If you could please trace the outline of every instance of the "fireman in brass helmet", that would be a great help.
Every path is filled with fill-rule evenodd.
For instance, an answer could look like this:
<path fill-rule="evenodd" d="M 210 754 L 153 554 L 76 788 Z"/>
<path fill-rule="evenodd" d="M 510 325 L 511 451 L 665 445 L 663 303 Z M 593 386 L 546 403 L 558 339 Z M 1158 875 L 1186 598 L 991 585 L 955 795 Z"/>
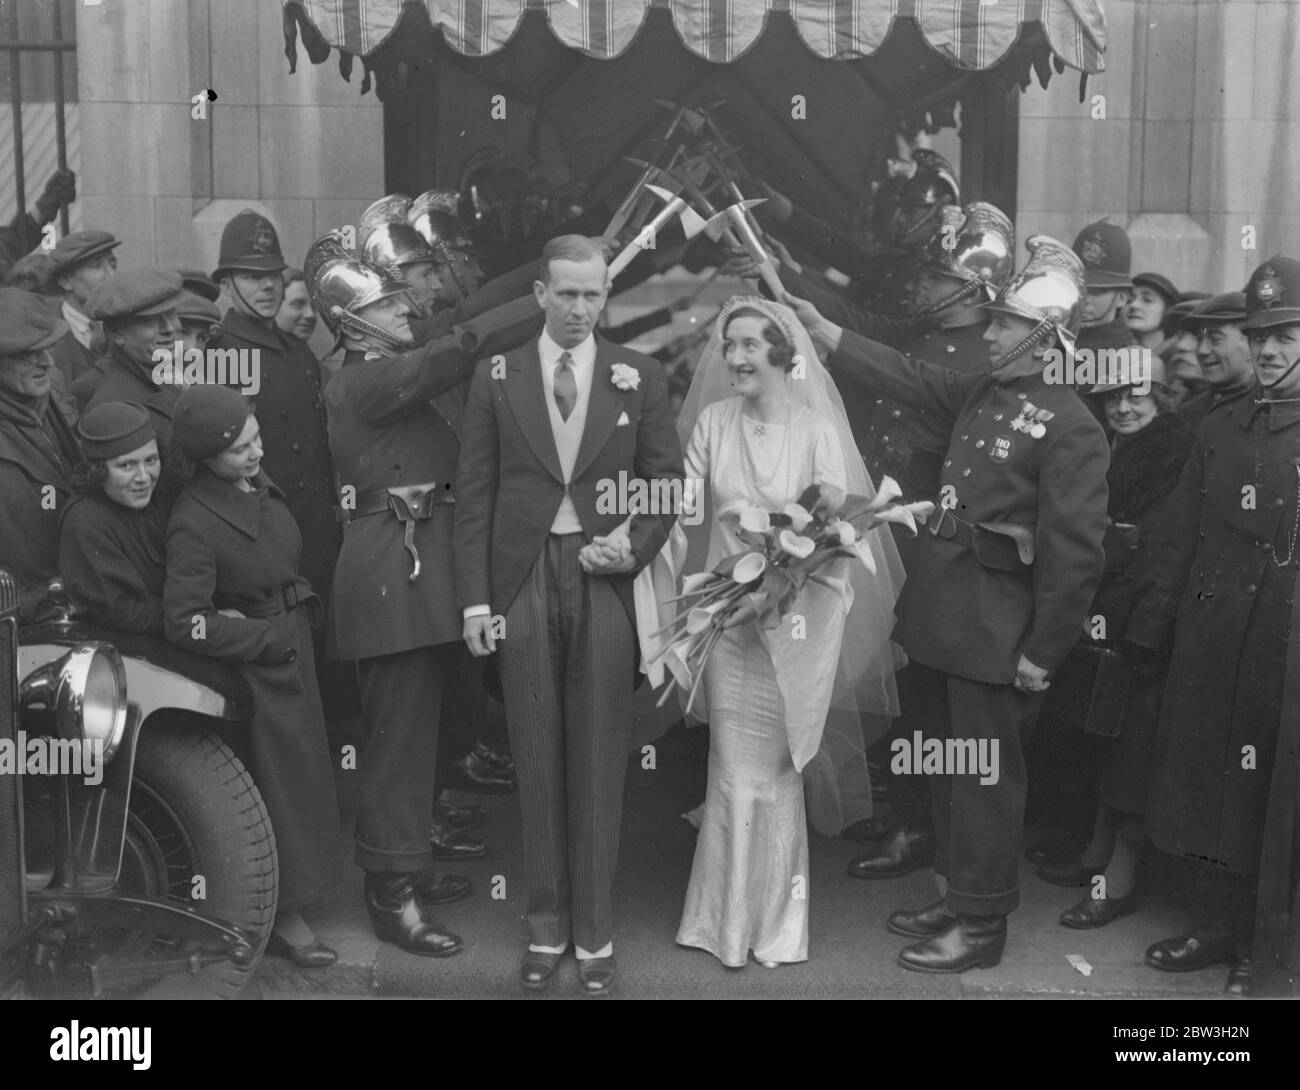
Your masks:
<path fill-rule="evenodd" d="M 992 317 L 983 337 L 988 349 L 985 373 L 964 375 L 914 359 L 835 326 L 803 300 L 790 298 L 840 383 L 857 382 L 883 396 L 925 411 L 950 434 L 933 515 L 921 536 L 898 611 L 896 636 L 911 660 L 908 668 L 947 705 L 934 737 L 955 740 L 986 755 L 988 773 L 953 765 L 930 778 L 935 840 L 935 874 L 945 879 L 945 896 L 921 909 L 894 912 L 888 929 L 915 941 L 898 955 L 905 969 L 945 974 L 998 964 L 1005 946 L 1008 916 L 1019 904 L 1018 875 L 1026 790 L 1023 743 L 1033 726 L 1052 673 L 1070 651 L 1102 574 L 1108 454 L 1104 433 L 1071 386 L 1045 381 L 1048 352 L 1071 351 L 1084 300 L 1083 265 L 1066 246 L 1041 234 L 1028 239 L 1029 261 L 986 305 Z"/>
<path fill-rule="evenodd" d="M 436 872 L 430 833 L 442 693 L 460 657 L 462 622 L 453 579 L 451 532 L 461 404 L 455 388 L 471 377 L 476 359 L 497 352 L 519 335 L 517 323 L 535 322 L 536 304 L 530 299 L 482 315 L 417 348 L 409 322 L 416 309 L 405 282 L 343 247 L 336 232 L 312 244 L 303 271 L 318 314 L 345 351 L 343 363 L 328 385 L 325 398 L 330 442 L 339 484 L 336 507 L 344 528 L 327 629 L 327 655 L 358 662 L 364 732 L 355 859 L 366 873 L 365 890 L 370 919 L 378 937 L 415 954 L 437 957 L 458 953 L 463 943 L 431 918 L 431 907 L 469 895 L 468 878 Z M 485 855 L 485 848 L 460 855 Z"/>

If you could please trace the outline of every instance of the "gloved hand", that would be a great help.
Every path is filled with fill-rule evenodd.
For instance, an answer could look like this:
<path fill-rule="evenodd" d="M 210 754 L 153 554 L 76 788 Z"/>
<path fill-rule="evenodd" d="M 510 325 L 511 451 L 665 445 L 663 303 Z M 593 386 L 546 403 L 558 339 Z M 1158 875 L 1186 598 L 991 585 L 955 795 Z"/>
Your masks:
<path fill-rule="evenodd" d="M 47 182 L 43 191 L 36 203 L 38 218 L 42 225 L 53 220 L 62 206 L 72 203 L 76 198 L 76 174 L 67 168 L 57 170 Z"/>

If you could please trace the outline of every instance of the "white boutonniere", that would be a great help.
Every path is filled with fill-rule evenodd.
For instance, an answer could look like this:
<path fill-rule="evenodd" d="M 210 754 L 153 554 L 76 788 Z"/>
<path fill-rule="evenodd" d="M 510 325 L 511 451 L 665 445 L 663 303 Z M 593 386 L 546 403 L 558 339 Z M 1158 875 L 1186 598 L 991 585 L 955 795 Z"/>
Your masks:
<path fill-rule="evenodd" d="M 636 390 L 639 386 L 641 377 L 637 369 L 628 364 L 616 363 L 611 366 L 611 380 L 618 389 L 626 391 Z"/>

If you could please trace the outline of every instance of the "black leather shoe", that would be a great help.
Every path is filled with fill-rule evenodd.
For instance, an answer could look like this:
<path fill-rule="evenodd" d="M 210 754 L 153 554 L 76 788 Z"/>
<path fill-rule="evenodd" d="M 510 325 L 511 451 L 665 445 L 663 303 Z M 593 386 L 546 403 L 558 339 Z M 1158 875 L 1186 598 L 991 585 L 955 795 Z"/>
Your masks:
<path fill-rule="evenodd" d="M 1103 927 L 1117 919 L 1134 911 L 1138 904 L 1136 888 L 1126 896 L 1113 899 L 1108 897 L 1098 898 L 1088 894 L 1074 906 L 1061 913 L 1058 921 L 1064 926 L 1076 929 L 1090 929 Z"/>
<path fill-rule="evenodd" d="M 841 834 L 844 838 L 880 851 L 896 831 L 898 824 L 893 814 L 884 817 L 864 819 L 847 826 Z"/>
<path fill-rule="evenodd" d="M 517 789 L 517 777 L 513 770 L 507 772 L 493 768 L 474 753 L 470 753 L 451 763 L 448 772 L 448 783 L 467 791 L 499 794 L 510 793 Z"/>
<path fill-rule="evenodd" d="M 900 827 L 879 854 L 861 856 L 851 860 L 845 871 L 851 876 L 863 879 L 895 878 L 929 865 L 933 860 L 933 836 L 927 831 L 913 832 Z"/>
<path fill-rule="evenodd" d="M 1241 958 L 1230 967 L 1225 986 L 1225 994 L 1235 997 L 1250 997 L 1252 988 L 1252 966 L 1250 956 Z"/>
<path fill-rule="evenodd" d="M 436 818 L 431 827 L 430 838 L 431 852 L 435 859 L 448 860 L 469 860 L 483 858 L 489 854 L 488 846 L 483 841 L 472 838 L 462 832 L 453 832 Z"/>
<path fill-rule="evenodd" d="M 488 766 L 500 773 L 513 774 L 515 770 L 515 766 L 512 756 L 508 753 L 497 750 L 482 742 L 474 744 L 471 754 Z"/>
<path fill-rule="evenodd" d="M 947 929 L 920 942 L 904 948 L 898 955 L 898 961 L 907 970 L 929 973 L 960 973 L 972 968 L 991 968 L 999 964 L 1004 949 L 1007 930 L 1005 917 L 957 917 Z"/>
<path fill-rule="evenodd" d="M 1229 932 L 1216 930 L 1191 933 L 1159 941 L 1148 948 L 1145 954 L 1145 961 L 1148 966 L 1165 972 L 1191 972 L 1206 968 L 1212 965 L 1231 961 L 1232 955 L 1232 941 Z"/>
<path fill-rule="evenodd" d="M 417 895 L 424 904 L 441 904 L 454 902 L 469 896 L 472 889 L 471 880 L 466 876 L 445 874 L 432 871 L 425 871 L 415 876 L 414 882 Z"/>
<path fill-rule="evenodd" d="M 563 955 L 529 950 L 525 954 L 521 965 L 520 980 L 528 988 L 541 988 L 547 984 L 557 969 Z"/>
<path fill-rule="evenodd" d="M 334 964 L 338 959 L 337 953 L 317 939 L 305 944 L 296 946 L 292 945 L 273 931 L 267 942 L 267 952 L 272 955 L 287 958 L 301 968 L 320 968 Z"/>
<path fill-rule="evenodd" d="M 1083 846 L 1074 841 L 1058 839 L 1049 839 L 1040 842 L 1027 849 L 1024 854 L 1026 860 L 1036 865 L 1051 863 L 1061 863 L 1078 859 L 1082 853 Z"/>
<path fill-rule="evenodd" d="M 435 818 L 443 824 L 450 832 L 465 832 L 481 826 L 487 821 L 487 814 L 483 807 L 473 804 L 461 806 L 440 802 L 435 805 Z"/>
<path fill-rule="evenodd" d="M 1076 856 L 1070 859 L 1054 863 L 1044 863 L 1035 870 L 1036 875 L 1046 881 L 1062 887 L 1079 887 L 1091 885 L 1095 876 L 1104 873 L 1104 867 L 1096 869 L 1084 865 L 1079 857 Z"/>
<path fill-rule="evenodd" d="M 365 878 L 365 892 L 368 911 L 374 932 L 380 939 L 397 945 L 408 952 L 422 956 L 443 957 L 458 953 L 463 947 L 463 941 L 456 935 L 443 931 L 440 925 L 431 920 L 420 901 L 415 889 L 415 875 L 403 874 L 370 873 Z"/>
<path fill-rule="evenodd" d="M 888 919 L 887 928 L 890 932 L 907 937 L 925 938 L 941 933 L 955 922 L 955 917 L 946 909 L 946 900 L 942 898 L 919 910 L 901 910 L 891 913 Z"/>
<path fill-rule="evenodd" d="M 580 990 L 586 995 L 602 995 L 612 991 L 616 978 L 616 968 L 614 958 L 610 956 L 578 960 Z"/>

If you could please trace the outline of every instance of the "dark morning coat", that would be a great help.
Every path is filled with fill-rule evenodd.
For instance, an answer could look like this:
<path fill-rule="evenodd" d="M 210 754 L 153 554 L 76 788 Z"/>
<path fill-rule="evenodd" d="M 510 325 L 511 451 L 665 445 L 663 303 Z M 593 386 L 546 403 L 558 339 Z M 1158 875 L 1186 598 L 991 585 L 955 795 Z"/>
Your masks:
<path fill-rule="evenodd" d="M 110 500 L 100 491 L 78 494 L 69 503 L 63 518 L 59 544 L 59 570 L 72 603 L 87 611 L 93 622 L 121 631 L 160 634 L 163 630 L 162 598 L 165 575 L 165 540 L 166 516 L 155 501 L 138 511 Z"/>
<path fill-rule="evenodd" d="M 1129 640 L 1152 649 L 1173 641 L 1170 671 L 1161 712 L 1146 827 L 1157 847 L 1173 854 L 1209 860 L 1238 873 L 1256 874 L 1278 736 L 1295 579 L 1300 556 L 1296 543 L 1297 491 L 1300 486 L 1300 405 L 1263 406 L 1258 389 L 1207 414 L 1152 543 L 1150 568 L 1126 635 Z"/>
<path fill-rule="evenodd" d="M 209 345 L 210 350 L 232 349 L 258 352 L 260 387 L 253 397 L 261 433 L 264 470 L 283 489 L 285 500 L 303 535 L 302 573 L 322 596 L 328 594 L 342 534 L 333 513 L 333 470 L 329 450 L 319 364 L 305 342 L 271 325 L 261 323 L 229 309 Z"/>
<path fill-rule="evenodd" d="M 355 497 L 390 487 L 437 482 L 456 497 L 463 391 L 480 355 L 502 352 L 538 331 L 542 313 L 531 296 L 486 313 L 421 348 L 397 356 L 366 359 L 361 352 L 349 352 L 325 391 L 330 439 L 340 489 L 351 488 Z M 456 601 L 452 537 L 453 505 L 437 505 L 430 518 L 417 523 L 414 540 L 423 566 L 417 583 L 408 582 L 413 562 L 403 544 L 404 528 L 393 513 L 381 513 L 351 520 L 346 526 L 331 597 L 328 642 L 330 656 L 348 659 L 377 657 L 432 645 L 460 642 L 463 622 Z"/>
<path fill-rule="evenodd" d="M 1108 450 L 1103 432 L 1071 386 L 1045 384 L 1041 373 L 999 384 L 987 375 L 965 375 L 917 361 L 847 331 L 828 363 L 837 382 L 860 382 L 887 398 L 925 410 L 950 428 L 950 445 L 941 471 L 940 488 L 955 497 L 954 514 L 971 523 L 1010 523 L 1032 531 L 1036 556 L 1031 570 L 1002 571 L 983 566 L 970 549 L 921 529 L 914 563 L 898 603 L 895 636 L 912 658 L 935 669 L 974 680 L 1000 684 L 1013 683 L 1020 655 L 1048 671 L 1057 668 L 1073 646 L 1102 573 L 1107 494 Z M 1026 402 L 1055 414 L 1038 440 L 1010 426 Z"/>
<path fill-rule="evenodd" d="M 571 495 L 586 538 L 608 534 L 626 520 L 626 513 L 599 513 L 596 500 L 602 482 L 618 481 L 621 472 L 630 480 L 671 481 L 684 477 L 683 459 L 662 366 L 655 360 L 596 337 L 597 350 L 587 417 L 570 484 L 565 483 L 549 417 L 536 338 L 506 354 L 503 361 L 482 360 L 475 371 L 464 419 L 455 522 L 455 548 L 460 608 L 488 604 L 493 613 L 504 616 L 545 544 L 566 490 Z M 644 514 L 633 517 L 627 534 L 639 567 L 651 561 L 665 542 L 676 515 Z M 609 577 L 635 631 L 634 572 Z M 640 377 L 636 389 L 621 390 L 612 382 L 612 366 L 618 362 L 634 368 Z"/>
<path fill-rule="evenodd" d="M 163 594 L 164 624 L 167 639 L 183 649 L 236 663 L 252 692 L 253 714 L 247 731 L 252 773 L 267 805 L 276 839 L 280 872 L 280 910 L 310 905 L 338 874 L 338 809 L 315 670 L 310 613 L 319 616 L 321 606 L 298 571 L 302 537 L 279 489 L 260 473 L 255 492 L 244 492 L 200 466 L 173 506 L 166 536 L 166 577 Z M 308 603 L 286 611 L 284 590 Z M 223 617 L 218 610 L 239 610 L 244 617 Z"/>
<path fill-rule="evenodd" d="M 44 595 L 43 584 L 57 572 L 59 522 L 72 494 L 72 471 L 81 458 L 70 415 L 59 400 L 52 396 L 35 403 L 6 394 L 0 396 L 0 565 L 19 582 L 22 620 L 32 620 Z"/>

